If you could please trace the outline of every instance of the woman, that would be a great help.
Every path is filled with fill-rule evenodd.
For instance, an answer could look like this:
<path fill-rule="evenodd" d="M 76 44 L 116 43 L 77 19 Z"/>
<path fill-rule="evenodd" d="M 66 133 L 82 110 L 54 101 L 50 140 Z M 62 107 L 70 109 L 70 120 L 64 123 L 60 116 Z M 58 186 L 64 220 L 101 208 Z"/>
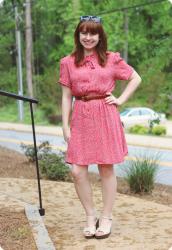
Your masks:
<path fill-rule="evenodd" d="M 71 171 L 74 181 L 75 188 L 78 196 L 85 210 L 87 220 L 87 224 L 83 231 L 85 238 L 95 238 L 99 239 L 106 238 L 110 235 L 112 224 L 112 210 L 116 194 L 117 183 L 113 165 L 124 161 L 124 156 L 127 155 L 127 147 L 120 118 L 117 107 L 123 104 L 128 99 L 138 86 L 141 81 L 140 77 L 134 69 L 123 60 L 118 52 L 115 53 L 107 51 L 107 39 L 101 22 L 101 18 L 96 16 L 82 16 L 74 34 L 75 44 L 75 51 L 71 54 L 61 59 L 60 64 L 60 77 L 59 82 L 62 86 L 62 111 L 63 131 L 64 139 L 68 144 L 65 161 L 73 166 Z M 91 186 L 88 177 L 88 166 L 93 163 L 98 165 L 102 187 L 103 209 L 101 216 L 98 221 L 95 208 L 93 203 Z M 129 82 L 123 93 L 119 97 L 115 97 L 112 93 L 114 89 L 116 80 L 128 80 Z M 72 109 L 72 96 L 76 98 Z"/>

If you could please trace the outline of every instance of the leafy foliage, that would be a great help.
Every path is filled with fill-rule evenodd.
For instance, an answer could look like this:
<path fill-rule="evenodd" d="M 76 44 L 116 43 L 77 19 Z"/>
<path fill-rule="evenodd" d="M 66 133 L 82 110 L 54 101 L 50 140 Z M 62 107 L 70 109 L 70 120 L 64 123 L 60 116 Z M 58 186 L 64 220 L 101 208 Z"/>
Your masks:
<path fill-rule="evenodd" d="M 37 153 L 39 164 L 40 169 L 43 176 L 51 180 L 70 181 L 71 181 L 71 178 L 69 173 L 70 171 L 69 167 L 65 164 L 64 159 L 64 153 L 60 151 L 58 154 L 52 152 L 50 145 L 48 141 L 43 141 L 37 148 Z M 34 147 L 33 145 L 29 145 L 21 144 L 21 147 L 29 161 L 33 162 L 36 160 Z"/>
<path fill-rule="evenodd" d="M 152 135 L 158 135 L 156 136 L 166 135 L 166 127 L 158 125 L 156 125 L 152 127 L 151 128 L 151 129 L 145 126 L 141 125 L 135 125 L 129 128 L 129 130 L 130 133 L 136 134 L 149 135 L 147 134 Z"/>
<path fill-rule="evenodd" d="M 166 133 L 166 128 L 163 126 L 158 125 L 158 126 L 153 127 L 152 132 L 152 134 L 157 135 L 165 135 Z"/>
<path fill-rule="evenodd" d="M 35 153 L 34 145 L 25 145 L 23 142 L 21 145 L 21 148 L 24 152 L 29 161 L 34 162 L 36 160 Z M 43 155 L 49 153 L 50 151 L 50 145 L 48 141 L 45 141 L 41 143 L 37 148 L 37 153 L 38 159 L 41 159 Z"/>
<path fill-rule="evenodd" d="M 142 125 L 135 125 L 133 126 L 129 129 L 130 134 L 131 133 L 138 134 L 148 134 L 149 130 L 148 128 Z"/>
<path fill-rule="evenodd" d="M 70 179 L 69 176 L 69 168 L 64 162 L 64 156 L 62 153 L 57 155 L 57 154 L 50 152 L 52 153 L 45 153 L 39 162 L 40 168 L 41 169 L 41 173 L 49 179 L 52 180 L 57 180 L 66 181 Z"/>

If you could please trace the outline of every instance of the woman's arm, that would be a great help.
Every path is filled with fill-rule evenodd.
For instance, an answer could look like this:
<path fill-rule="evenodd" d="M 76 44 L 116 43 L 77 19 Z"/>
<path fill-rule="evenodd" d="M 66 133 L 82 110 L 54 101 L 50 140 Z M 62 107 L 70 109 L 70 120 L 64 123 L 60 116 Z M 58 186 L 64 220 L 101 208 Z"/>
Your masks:
<path fill-rule="evenodd" d="M 121 95 L 119 96 L 121 97 L 116 98 L 116 97 L 111 94 L 113 93 L 108 92 L 109 96 L 105 98 L 105 102 L 109 104 L 113 104 L 120 105 L 124 104 L 134 92 L 137 88 L 141 82 L 141 78 L 135 70 L 134 70 L 125 89 Z"/>
<path fill-rule="evenodd" d="M 63 134 L 65 141 L 69 141 L 68 140 L 70 137 L 70 128 L 69 121 L 72 110 L 72 94 L 71 89 L 63 85 L 62 86 L 62 119 L 63 127 L 62 125 L 63 130 Z"/>

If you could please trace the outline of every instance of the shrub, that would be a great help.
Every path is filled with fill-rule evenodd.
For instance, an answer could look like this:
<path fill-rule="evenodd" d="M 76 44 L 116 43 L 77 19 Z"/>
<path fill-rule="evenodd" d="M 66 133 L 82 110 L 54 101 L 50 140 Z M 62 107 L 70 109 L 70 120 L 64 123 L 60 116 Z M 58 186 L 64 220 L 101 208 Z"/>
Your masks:
<path fill-rule="evenodd" d="M 160 123 L 160 119 L 158 118 L 154 119 L 149 121 L 149 132 L 151 135 L 152 131 L 152 130 L 155 124 L 159 124 Z"/>
<path fill-rule="evenodd" d="M 52 115 L 54 114 L 50 115 L 49 114 L 48 119 L 51 124 L 59 125 L 62 121 L 62 116 L 60 115 L 54 115 L 56 114 Z"/>
<path fill-rule="evenodd" d="M 48 116 L 55 113 L 56 109 L 56 106 L 50 103 L 45 103 L 47 104 L 43 104 L 42 103 L 41 108 L 44 112 L 45 116 Z"/>
<path fill-rule="evenodd" d="M 140 134 L 148 134 L 149 129 L 147 127 L 140 125 L 135 125 L 129 129 L 130 134 L 131 133 Z"/>
<path fill-rule="evenodd" d="M 49 142 L 47 141 L 43 142 L 37 147 L 37 149 L 38 157 L 40 170 L 42 175 L 47 178 L 51 180 L 58 180 L 67 181 L 71 181 L 71 178 L 69 174 L 69 167 L 65 164 L 64 159 L 64 154 L 63 152 L 59 152 L 59 154 L 52 153 Z M 27 156 L 28 160 L 34 162 L 35 160 L 35 154 L 34 147 L 33 145 L 29 145 L 21 144 L 21 148 L 23 149 L 26 156 Z"/>
<path fill-rule="evenodd" d="M 153 156 L 155 157 L 144 156 L 140 158 L 141 157 L 137 157 L 134 159 L 129 161 L 128 165 L 124 167 L 124 172 L 126 173 L 125 177 L 124 177 L 128 184 L 129 184 L 130 190 L 131 191 L 135 193 L 148 193 L 152 191 L 154 187 L 155 179 L 158 169 L 158 159 L 159 159 L 158 155 Z"/>
<path fill-rule="evenodd" d="M 44 115 L 48 121 L 51 123 L 49 124 L 53 124 L 57 125 L 61 123 L 62 121 L 62 117 L 61 112 L 59 115 L 55 104 L 53 105 L 54 104 L 49 104 L 45 103 L 47 104 L 43 104 L 41 107 L 44 113 Z"/>
<path fill-rule="evenodd" d="M 21 145 L 21 149 L 25 152 L 24 153 L 28 159 L 29 161 L 34 162 L 36 160 L 35 155 L 34 145 L 26 145 L 22 143 Z M 48 141 L 46 141 L 42 142 L 38 147 L 37 145 L 37 153 L 38 159 L 41 159 L 42 155 L 49 152 L 51 149 L 50 150 L 50 145 Z"/>
<path fill-rule="evenodd" d="M 135 125 L 129 129 L 130 134 L 131 133 L 140 134 L 151 134 L 160 136 L 161 135 L 165 135 L 166 133 L 166 128 L 163 126 L 158 125 L 150 128 L 144 127 L 146 126 L 139 125 Z"/>
<path fill-rule="evenodd" d="M 153 127 L 152 132 L 152 134 L 157 135 L 165 135 L 166 133 L 166 128 L 163 126 L 158 126 L 160 125 Z"/>
<path fill-rule="evenodd" d="M 65 181 L 69 180 L 69 168 L 64 162 L 64 157 L 61 152 L 59 155 L 58 155 L 54 153 L 47 153 L 43 155 L 43 157 L 39 160 L 39 164 L 41 172 L 41 173 L 49 179 L 52 180 L 58 180 Z"/>

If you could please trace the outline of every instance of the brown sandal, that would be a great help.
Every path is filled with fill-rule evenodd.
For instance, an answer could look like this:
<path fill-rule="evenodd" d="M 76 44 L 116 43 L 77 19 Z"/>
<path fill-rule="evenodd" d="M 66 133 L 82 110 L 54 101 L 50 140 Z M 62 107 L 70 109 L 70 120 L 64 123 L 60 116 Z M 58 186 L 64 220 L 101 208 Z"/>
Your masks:
<path fill-rule="evenodd" d="M 106 219 L 111 221 L 111 225 L 109 230 L 105 229 L 106 228 L 101 227 L 101 224 L 100 227 L 98 227 L 95 233 L 95 238 L 98 239 L 104 239 L 109 237 L 111 233 L 112 221 L 112 217 L 111 216 L 107 217 L 106 216 L 102 216 L 101 218 Z M 103 234 L 101 235 L 96 235 L 97 232 L 103 232 Z"/>

